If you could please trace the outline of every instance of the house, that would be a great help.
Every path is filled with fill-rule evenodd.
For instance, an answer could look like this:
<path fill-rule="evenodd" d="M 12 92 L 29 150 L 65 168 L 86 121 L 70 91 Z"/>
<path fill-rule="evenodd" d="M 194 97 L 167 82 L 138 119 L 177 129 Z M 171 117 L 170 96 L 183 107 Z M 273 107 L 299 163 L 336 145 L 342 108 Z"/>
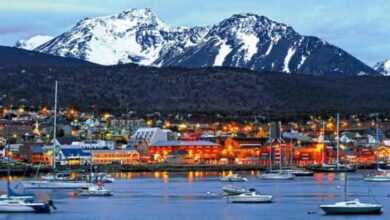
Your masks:
<path fill-rule="evenodd" d="M 139 128 L 132 136 L 129 142 L 129 147 L 130 145 L 132 150 L 133 149 L 137 150 L 140 154 L 144 154 L 148 153 L 148 149 L 150 145 L 159 141 L 167 141 L 168 139 L 168 134 L 171 130 L 156 128 Z"/>
<path fill-rule="evenodd" d="M 91 159 L 91 153 L 87 151 L 85 151 L 79 146 L 66 146 L 62 145 L 61 148 L 60 152 L 56 155 L 56 160 L 59 160 L 61 165 L 85 165 L 90 163 Z"/>
<path fill-rule="evenodd" d="M 44 146 L 43 144 L 39 144 L 35 143 L 36 144 L 25 144 L 19 148 L 19 155 L 29 163 L 36 165 L 40 164 L 43 165 L 51 165 L 51 154 L 49 154 L 45 153 Z"/>

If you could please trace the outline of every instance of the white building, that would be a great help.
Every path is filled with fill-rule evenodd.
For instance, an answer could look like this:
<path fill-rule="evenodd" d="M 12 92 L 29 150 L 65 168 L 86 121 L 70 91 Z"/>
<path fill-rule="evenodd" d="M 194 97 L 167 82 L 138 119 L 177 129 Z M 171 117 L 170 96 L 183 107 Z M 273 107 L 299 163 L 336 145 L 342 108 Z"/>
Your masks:
<path fill-rule="evenodd" d="M 157 128 L 140 128 L 133 134 L 129 143 L 129 147 L 136 149 L 138 152 L 143 153 L 147 153 L 148 149 L 148 145 L 149 146 L 159 141 L 166 141 L 172 137 L 171 131 L 167 129 L 162 129 L 155 127 Z"/>
<path fill-rule="evenodd" d="M 82 146 L 80 147 L 85 150 L 89 150 L 108 149 L 115 149 L 115 141 L 111 140 L 94 140 L 90 141 L 75 141 L 70 144 L 73 146 Z"/>

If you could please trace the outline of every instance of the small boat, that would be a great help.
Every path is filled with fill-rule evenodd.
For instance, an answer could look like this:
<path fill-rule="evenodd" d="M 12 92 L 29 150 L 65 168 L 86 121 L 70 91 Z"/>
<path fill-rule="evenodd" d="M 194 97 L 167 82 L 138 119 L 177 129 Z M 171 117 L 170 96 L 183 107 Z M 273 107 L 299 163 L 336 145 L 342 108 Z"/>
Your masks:
<path fill-rule="evenodd" d="M 227 187 L 223 187 L 222 190 L 224 192 L 228 195 L 230 196 L 231 195 L 239 195 L 244 193 L 255 192 L 257 191 L 253 188 L 248 188 L 250 189 L 244 188 L 239 188 Z"/>
<path fill-rule="evenodd" d="M 378 174 L 370 175 L 364 178 L 366 180 L 364 181 L 377 182 L 390 182 L 390 172 L 389 172 L 385 170 L 378 169 L 378 170 L 380 173 Z"/>
<path fill-rule="evenodd" d="M 101 185 L 102 186 L 96 185 L 90 185 L 92 186 L 84 187 L 79 190 L 79 195 L 82 196 L 111 196 L 113 195 L 111 191 L 107 189 L 106 189 Z"/>
<path fill-rule="evenodd" d="M 224 176 L 220 177 L 220 181 L 225 182 L 244 182 L 248 181 L 248 179 L 237 174 L 235 174 L 228 176 Z"/>
<path fill-rule="evenodd" d="M 97 181 L 100 181 L 104 183 L 111 183 L 115 182 L 115 180 L 111 175 L 104 173 L 98 173 L 97 176 Z"/>
<path fill-rule="evenodd" d="M 283 171 L 291 174 L 295 176 L 313 176 L 314 174 L 314 172 L 309 170 L 301 169 L 291 169 L 287 170 L 283 170 Z"/>
<path fill-rule="evenodd" d="M 333 215 L 340 214 L 380 214 L 381 212 L 382 205 L 378 204 L 362 203 L 357 199 L 353 200 L 340 202 L 338 202 L 334 204 L 321 205 L 320 208 L 327 214 Z"/>
<path fill-rule="evenodd" d="M 54 174 L 50 174 L 42 176 L 41 177 L 42 180 L 50 180 L 48 181 L 56 180 L 67 181 L 71 181 L 70 174 L 68 173 L 58 173 Z"/>
<path fill-rule="evenodd" d="M 248 193 L 244 193 L 237 195 L 229 196 L 227 200 L 233 203 L 272 203 L 273 199 L 273 196 L 271 195 L 266 195 L 260 194 L 256 192 L 246 192 Z"/>
<path fill-rule="evenodd" d="M 52 212 L 51 207 L 55 208 L 51 200 L 50 201 L 46 203 L 42 202 L 32 202 L 27 200 L 15 199 L 6 199 L 4 200 L 0 200 L 0 213 L 20 213 L 24 212 L 43 213 L 48 213 Z"/>
<path fill-rule="evenodd" d="M 82 181 L 69 181 L 51 180 L 53 181 L 44 180 L 38 181 L 40 180 L 36 180 L 32 181 L 22 181 L 21 183 L 24 189 L 80 189 L 88 186 L 93 184 L 89 183 Z"/>
<path fill-rule="evenodd" d="M 259 175 L 258 178 L 264 180 L 292 180 L 296 177 L 292 174 L 287 172 L 280 171 L 276 173 L 274 172 L 264 173 Z"/>

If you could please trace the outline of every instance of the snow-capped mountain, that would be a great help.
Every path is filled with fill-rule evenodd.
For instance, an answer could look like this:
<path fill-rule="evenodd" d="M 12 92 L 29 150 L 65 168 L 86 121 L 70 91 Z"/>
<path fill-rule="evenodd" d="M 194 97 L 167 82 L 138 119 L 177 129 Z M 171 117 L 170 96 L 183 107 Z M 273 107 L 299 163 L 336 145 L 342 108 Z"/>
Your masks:
<path fill-rule="evenodd" d="M 267 70 L 290 73 L 298 73 L 320 75 L 367 75 L 376 74 L 375 71 L 346 52 L 316 37 L 303 36 L 295 32 L 293 28 L 284 24 L 273 21 L 263 16 L 259 16 L 254 14 L 244 13 L 246 14 L 237 14 L 212 27 L 201 43 L 187 50 L 178 56 L 173 58 L 166 63 L 167 65 L 193 67 L 212 66 L 228 66 L 246 68 L 254 70 Z"/>
<path fill-rule="evenodd" d="M 211 28 L 203 27 L 188 28 L 184 27 L 172 27 L 158 19 L 149 9 L 131 9 L 115 15 L 93 18 L 87 18 L 79 22 L 70 30 L 60 35 L 35 49 L 40 52 L 61 56 L 78 58 L 105 65 L 111 65 L 121 63 L 134 63 L 142 65 L 198 67 L 225 66 L 292 73 L 298 73 L 320 75 L 374 75 L 378 73 L 343 50 L 315 37 L 300 35 L 290 26 L 270 20 L 266 17 L 248 13 L 234 15 Z"/>
<path fill-rule="evenodd" d="M 33 50 L 39 46 L 49 41 L 54 38 L 52 36 L 42 35 L 36 35 L 25 40 L 23 39 L 22 39 L 16 42 L 15 47 L 22 49 L 31 50 Z"/>
<path fill-rule="evenodd" d="M 381 62 L 379 62 L 373 67 L 376 71 L 385 76 L 390 76 L 390 58 Z"/>
<path fill-rule="evenodd" d="M 166 24 L 160 20 L 148 9 L 131 9 L 115 15 L 95 18 L 87 18 L 79 22 L 69 31 L 60 35 L 49 42 L 35 49 L 41 52 L 55 55 L 79 58 L 93 62 L 106 65 L 111 65 L 121 63 L 134 63 L 144 65 L 153 65 L 160 66 L 163 60 L 170 58 L 181 53 L 188 47 L 198 44 L 207 32 L 207 28 L 188 28 L 180 27 L 174 28 Z"/>

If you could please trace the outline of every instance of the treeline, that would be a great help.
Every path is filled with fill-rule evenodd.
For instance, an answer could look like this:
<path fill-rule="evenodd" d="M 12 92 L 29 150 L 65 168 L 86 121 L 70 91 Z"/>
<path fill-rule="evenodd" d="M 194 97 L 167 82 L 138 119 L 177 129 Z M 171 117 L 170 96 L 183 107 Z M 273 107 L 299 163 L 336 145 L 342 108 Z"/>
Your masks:
<path fill-rule="evenodd" d="M 91 67 L 17 67 L 0 69 L 0 105 L 27 105 L 36 106 L 45 105 L 52 106 L 54 97 L 54 81 L 59 80 L 59 105 L 64 108 L 70 106 L 75 106 L 80 110 L 90 110 L 92 106 L 96 106 L 99 111 L 121 112 L 132 111 L 151 112 L 157 111 L 166 113 L 187 112 L 218 113 L 227 114 L 267 114 L 283 116 L 289 116 L 299 114 L 341 112 L 349 113 L 390 112 L 390 78 L 361 76 L 351 77 L 325 77 L 301 75 L 288 75 L 283 73 L 255 72 L 243 69 L 225 68 L 207 68 L 199 69 L 142 67 L 134 65 L 120 65 L 108 67 L 95 66 Z"/>

